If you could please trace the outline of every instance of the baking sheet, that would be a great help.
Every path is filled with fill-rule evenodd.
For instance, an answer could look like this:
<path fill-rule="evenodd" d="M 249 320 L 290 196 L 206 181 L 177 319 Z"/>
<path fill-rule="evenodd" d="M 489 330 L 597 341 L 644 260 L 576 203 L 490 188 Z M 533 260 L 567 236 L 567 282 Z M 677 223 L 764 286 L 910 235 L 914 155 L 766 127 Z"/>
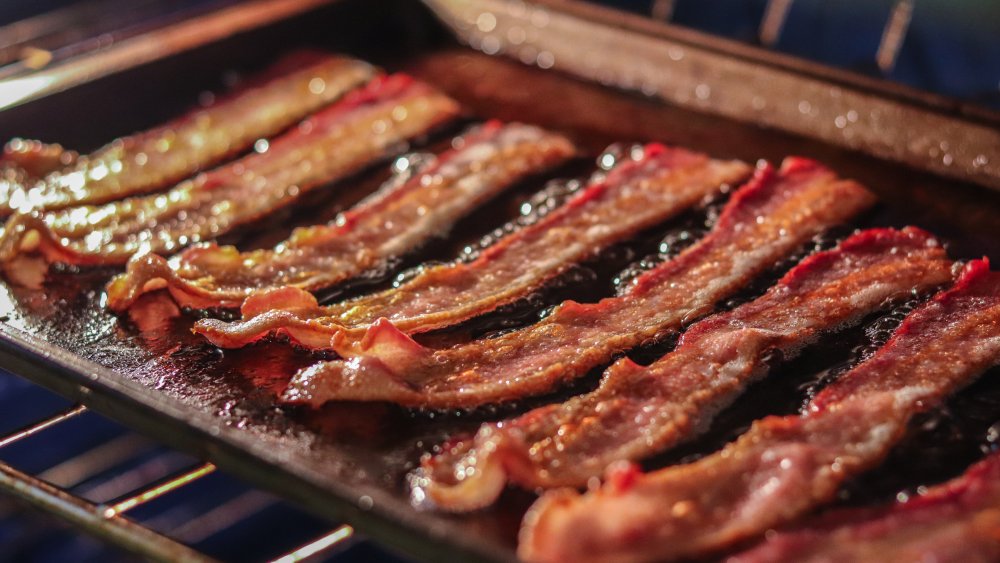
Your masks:
<path fill-rule="evenodd" d="M 349 521 L 366 534 L 421 558 L 511 559 L 520 517 L 534 495 L 513 489 L 491 510 L 457 517 L 413 511 L 408 504 L 403 478 L 424 452 L 451 433 L 474 429 L 479 422 L 511 414 L 565 394 L 470 412 L 418 412 L 381 404 L 333 404 L 318 411 L 278 406 L 274 400 L 294 370 L 322 357 L 272 342 L 221 352 L 189 334 L 192 318 L 165 315 L 173 305 L 160 294 L 144 297 L 132 319 L 120 320 L 102 311 L 102 288 L 112 270 L 54 273 L 44 290 L 0 286 L 0 360 L 7 369 L 85 402 L 99 411 L 297 501 L 333 519 Z M 569 135 L 593 157 L 611 142 L 664 141 L 726 157 L 779 160 L 790 153 L 812 157 L 871 187 L 885 202 L 855 226 L 916 224 L 945 238 L 954 257 L 1000 256 L 1000 195 L 979 185 L 950 180 L 834 144 L 675 105 L 462 47 L 422 6 L 402 1 L 374 9 L 363 2 L 342 2 L 309 15 L 97 81 L 0 114 L 0 136 L 40 137 L 86 151 L 116 136 L 163 121 L 195 102 L 200 91 L 215 88 L 233 72 L 256 68 L 295 48 L 320 48 L 349 53 L 428 80 L 464 103 L 474 117 L 529 121 Z M 943 410 L 924 417 L 884 469 L 849 485 L 841 503 L 861 503 L 893 497 L 900 487 L 913 487 L 955 475 L 986 446 L 987 429 L 1000 418 L 1000 383 L 996 369 Z M 761 415 L 795 410 L 811 382 L 851 361 L 870 338 L 872 319 L 837 338 L 829 338 L 796 361 L 777 361 L 771 376 L 722 414 L 708 437 L 650 463 L 654 466 L 709 452 Z M 503 326 L 505 321 L 528 322 L 536 312 L 565 297 L 587 300 L 613 293 L 613 272 L 651 251 L 665 234 L 702 219 L 697 211 L 615 248 L 575 272 L 589 282 L 546 292 L 515 309 L 426 339 L 444 343 Z M 426 260 L 447 259 L 516 215 L 519 202 L 543 184 L 538 178 L 463 221 L 450 236 L 408 257 L 386 275 L 344 288 L 341 296 L 385 285 L 393 273 Z M 386 174 L 384 165 L 330 188 L 307 206 L 268 221 L 234 240 L 247 247 L 277 241 L 292 228 L 329 216 L 373 189 Z M 587 166 L 577 162 L 558 173 L 576 175 Z M 577 391 L 595 383 L 593 373 L 573 388 Z M 670 348 L 668 342 L 639 358 Z M 759 282 L 744 297 L 764 288 Z M 440 137 L 425 142 L 434 148 Z"/>

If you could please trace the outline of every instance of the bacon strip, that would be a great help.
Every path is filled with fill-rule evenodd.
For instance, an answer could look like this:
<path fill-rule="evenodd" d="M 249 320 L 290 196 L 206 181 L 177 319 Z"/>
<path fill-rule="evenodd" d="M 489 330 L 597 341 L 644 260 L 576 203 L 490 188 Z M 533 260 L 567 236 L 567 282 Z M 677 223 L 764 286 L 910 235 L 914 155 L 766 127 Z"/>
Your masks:
<path fill-rule="evenodd" d="M 498 337 L 437 351 L 423 348 L 384 319 L 377 321 L 358 344 L 334 337 L 333 346 L 345 360 L 316 364 L 296 374 L 284 396 L 286 400 L 319 405 L 329 400 L 384 400 L 412 406 L 467 407 L 543 393 L 611 359 L 614 354 L 635 347 L 709 311 L 715 302 L 743 286 L 745 282 L 796 248 L 819 231 L 850 218 L 873 202 L 871 194 L 854 182 L 839 180 L 832 172 L 815 163 L 801 159 L 787 159 L 779 173 L 768 165 L 759 170 L 753 181 L 735 193 L 710 235 L 675 258 L 637 278 L 624 294 L 587 305 L 567 301 L 551 315 L 536 325 Z"/>
<path fill-rule="evenodd" d="M 292 203 L 301 195 L 357 171 L 397 149 L 400 142 L 423 133 L 459 113 L 456 102 L 408 76 L 396 75 L 375 81 L 304 121 L 298 128 L 274 140 L 266 152 L 251 155 L 184 182 L 166 193 L 133 198 L 102 206 L 84 206 L 41 214 L 18 214 L 9 220 L 0 239 L 0 261 L 9 262 L 20 253 L 38 250 L 48 261 L 83 265 L 124 263 L 132 254 L 171 251 L 200 240 L 215 237 Z"/>
<path fill-rule="evenodd" d="M 751 170 L 739 161 L 719 161 L 681 149 L 652 144 L 645 147 L 642 154 L 618 164 L 604 179 L 595 182 L 537 222 L 506 236 L 469 263 L 454 263 L 429 268 L 397 288 L 321 308 L 309 293 L 287 289 L 261 292 L 250 297 L 243 308 L 243 321 L 229 324 L 212 319 L 199 322 L 194 329 L 221 347 L 239 347 L 273 332 L 287 333 L 296 343 L 315 348 L 329 348 L 332 337 L 339 332 L 349 341 L 358 341 L 378 318 L 389 318 L 397 330 L 410 334 L 446 327 L 477 316 L 530 294 L 562 271 L 604 247 L 669 218 L 718 191 L 722 185 L 738 182 L 747 176 Z"/>
<path fill-rule="evenodd" d="M 646 474 L 628 464 L 609 471 L 608 481 L 600 488 L 584 495 L 565 489 L 545 494 L 531 509 L 523 522 L 519 554 L 528 561 L 575 561 L 668 560 L 703 555 L 759 535 L 769 528 L 788 522 L 831 499 L 843 481 L 878 464 L 901 437 L 912 416 L 935 405 L 1000 360 L 1000 273 L 990 273 L 986 259 L 968 263 L 955 285 L 909 315 L 887 344 L 871 357 L 815 397 L 801 415 L 765 418 L 720 452 L 690 464 L 671 467 Z"/>
<path fill-rule="evenodd" d="M 49 144 L 34 140 L 15 138 L 5 144 L 0 161 L 0 169 L 3 173 L 3 178 L 0 182 L 4 182 L 0 187 L 0 193 L 8 194 L 14 184 L 22 185 L 30 181 L 36 181 L 51 173 L 75 163 L 79 156 L 75 151 L 64 149 L 60 144 Z"/>
<path fill-rule="evenodd" d="M 24 150 L 8 152 L 8 161 L 25 163 L 30 176 L 7 173 L 9 181 L 0 182 L 0 215 L 5 216 L 15 211 L 50 210 L 86 204 L 97 204 L 155 190 L 181 180 L 204 168 L 242 151 L 259 139 L 276 134 L 356 87 L 372 79 L 379 72 L 367 63 L 339 56 L 323 56 L 320 60 L 294 72 L 286 73 L 221 100 L 210 107 L 197 109 L 168 123 L 140 133 L 118 139 L 85 157 L 74 158 L 74 154 L 57 146 L 18 140 L 11 144 Z M 30 182 L 28 177 L 51 172 L 42 181 Z"/>
<path fill-rule="evenodd" d="M 426 499 L 435 507 L 455 511 L 473 510 L 494 502 L 508 479 L 527 489 L 584 485 L 614 461 L 643 459 L 692 437 L 708 425 L 717 412 L 732 403 L 752 380 L 763 375 L 767 355 L 777 350 L 789 358 L 822 333 L 855 321 L 891 300 L 951 281 L 951 263 L 936 240 L 924 231 L 910 227 L 903 230 L 879 229 L 857 233 L 833 250 L 812 255 L 791 270 L 762 297 L 726 313 L 717 314 L 688 328 L 675 350 L 644 369 L 625 357 L 608 368 L 597 390 L 562 403 L 538 408 L 514 419 L 483 425 L 474 438 L 446 446 L 442 455 L 424 459 L 422 475 L 415 477 L 414 499 Z"/>
<path fill-rule="evenodd" d="M 1000 560 L 1000 453 L 995 452 L 952 481 L 931 488 L 923 495 L 877 510 L 839 510 L 813 520 L 809 524 L 769 536 L 762 544 L 755 548 L 727 559 L 728 563 L 807 562 L 846 561 L 882 563 L 922 561 L 987 562 Z"/>
<path fill-rule="evenodd" d="M 288 287 L 304 291 L 321 289 L 363 273 L 416 247 L 446 230 L 461 216 L 524 177 L 564 161 L 573 154 L 573 146 L 566 138 L 526 125 L 491 122 L 457 141 L 461 147 L 447 152 L 405 182 L 391 181 L 381 190 L 331 223 L 298 229 L 274 249 L 241 253 L 234 247 L 211 244 L 194 247 L 168 261 L 153 253 L 129 262 L 128 271 L 110 284 L 108 306 L 114 310 L 126 309 L 148 287 L 158 287 L 164 284 L 179 305 L 199 308 L 238 307 L 254 289 Z"/>

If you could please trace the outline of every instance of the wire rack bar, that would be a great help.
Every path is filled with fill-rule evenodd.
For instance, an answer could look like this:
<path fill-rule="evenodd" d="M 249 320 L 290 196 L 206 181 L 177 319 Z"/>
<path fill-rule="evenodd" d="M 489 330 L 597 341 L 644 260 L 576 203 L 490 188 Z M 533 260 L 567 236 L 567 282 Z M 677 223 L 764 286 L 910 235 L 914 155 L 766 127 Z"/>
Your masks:
<path fill-rule="evenodd" d="M 208 463 L 159 483 L 110 506 L 92 503 L 42 479 L 20 471 L 0 461 L 0 492 L 5 492 L 29 505 L 49 513 L 85 531 L 154 561 L 208 562 L 213 560 L 200 552 L 121 516 L 126 511 L 186 485 L 214 471 L 215 465 Z M 66 410 L 16 431 L 0 439 L 0 447 L 16 443 L 78 416 L 89 410 L 83 405 L 76 405 Z"/>
<path fill-rule="evenodd" d="M 309 543 L 304 545 L 285 555 L 272 561 L 271 563 L 296 563 L 304 561 L 310 558 L 321 554 L 341 544 L 349 539 L 354 535 L 354 531 L 352 527 L 347 525 L 343 525 Z"/>
<path fill-rule="evenodd" d="M 87 411 L 87 407 L 81 404 L 53 416 L 49 418 L 33 424 L 14 432 L 0 440 L 0 448 L 7 446 L 45 430 L 62 422 L 75 417 Z"/>
<path fill-rule="evenodd" d="M 205 463 L 196 468 L 171 477 L 139 492 L 131 494 L 127 498 L 111 503 L 104 508 L 104 516 L 110 518 L 144 504 L 189 484 L 216 471 L 216 466 L 211 463 Z"/>
<path fill-rule="evenodd" d="M 81 529 L 154 561 L 173 562 L 210 562 L 212 559 L 188 547 L 116 514 L 107 515 L 105 507 L 96 505 L 32 476 L 17 470 L 0 461 L 0 489 L 33 506 L 56 516 Z"/>
<path fill-rule="evenodd" d="M 768 0 L 763 17 L 761 21 L 758 34 L 760 43 L 768 47 L 772 47 L 777 44 L 786 21 L 793 2 L 793 0 Z"/>
<path fill-rule="evenodd" d="M 895 3 L 885 26 L 876 55 L 876 64 L 883 74 L 889 73 L 894 67 L 911 22 L 914 6 L 914 0 L 900 0 Z"/>
<path fill-rule="evenodd" d="M 153 448 L 153 443 L 137 434 L 130 433 L 110 440 L 63 461 L 37 474 L 38 478 L 58 486 L 69 489 L 84 482 L 89 478 L 102 472 L 107 471 Z"/>
<path fill-rule="evenodd" d="M 0 490 L 34 507 L 49 513 L 87 532 L 154 561 L 210 562 L 215 560 L 183 544 L 122 516 L 126 512 L 186 486 L 215 472 L 217 466 L 207 462 L 131 492 L 125 496 L 105 504 L 93 503 L 47 481 L 20 471 L 0 461 Z M 354 538 L 354 529 L 348 525 L 342 525 L 328 533 L 276 559 L 272 563 L 295 563 L 314 559 Z M 87 411 L 85 405 L 78 405 L 16 431 L 0 440 L 0 447 L 18 442 L 75 417 Z M 69 472 L 72 477 L 67 481 L 76 482 L 84 478 L 74 466 L 78 459 L 92 462 L 85 453 L 64 463 L 41 475 L 46 477 Z M 108 444 L 119 448 L 121 440 L 114 440 Z M 104 451 L 100 446 L 91 452 Z"/>

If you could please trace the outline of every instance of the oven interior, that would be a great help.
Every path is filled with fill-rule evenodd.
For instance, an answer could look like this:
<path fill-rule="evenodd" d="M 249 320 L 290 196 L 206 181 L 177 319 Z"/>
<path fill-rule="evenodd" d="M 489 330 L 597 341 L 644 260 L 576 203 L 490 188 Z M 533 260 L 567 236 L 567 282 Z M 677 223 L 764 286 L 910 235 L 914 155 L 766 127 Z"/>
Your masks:
<path fill-rule="evenodd" d="M 101 290 L 112 270 L 90 269 L 79 272 L 55 271 L 42 291 L 0 286 L 5 326 L 0 355 L 7 369 L 275 493 L 335 522 L 349 522 L 364 534 L 423 559 L 457 556 L 491 560 L 511 560 L 518 523 L 533 494 L 510 489 L 495 508 L 461 518 L 410 509 L 403 479 L 425 450 L 456 432 L 594 387 L 601 369 L 553 395 L 497 407 L 455 412 L 409 410 L 381 404 L 331 404 L 318 411 L 276 406 L 274 399 L 293 371 L 322 356 L 295 350 L 280 342 L 266 342 L 241 350 L 219 351 L 191 335 L 188 315 L 143 326 L 105 313 L 101 306 Z M 858 227 L 918 225 L 942 237 L 952 258 L 1000 257 L 1000 192 L 803 136 L 691 109 L 467 48 L 422 3 L 394 0 L 385 2 L 338 1 L 294 17 L 4 110 L 0 116 L 0 137 L 37 138 L 87 152 L 114 138 L 165 121 L 195 104 L 203 91 L 219 89 L 288 52 L 312 48 L 347 53 L 427 80 L 462 102 L 470 112 L 466 124 L 487 118 L 529 122 L 567 134 L 585 150 L 586 156 L 544 177 L 531 179 L 464 219 L 453 231 L 384 271 L 333 289 L 323 297 L 337 299 L 388 286 L 396 274 L 427 261 L 451 259 L 518 216 L 520 206 L 551 179 L 584 177 L 599 153 L 612 143 L 660 141 L 747 162 L 798 155 L 814 158 L 870 187 L 883 201 L 871 214 L 815 243 L 822 248 Z M 855 505 L 891 499 L 898 493 L 953 477 L 993 446 L 1000 427 L 1000 372 L 993 370 L 942 408 L 916 421 L 908 438 L 881 468 L 848 484 L 837 503 Z M 698 457 L 725 444 L 760 416 L 795 412 L 807 395 L 881 341 L 911 304 L 900 303 L 816 345 L 795 360 L 775 358 L 771 374 L 720 415 L 706 436 L 646 463 L 651 468 Z M 709 205 L 602 252 L 532 298 L 463 325 L 421 337 L 427 343 L 443 344 L 481 337 L 535 321 L 541 311 L 567 298 L 587 302 L 613 293 L 619 273 L 644 260 L 659 260 L 663 241 L 683 232 L 702 232 L 714 209 Z M 275 244 L 297 226 L 326 221 L 376 187 L 388 175 L 384 163 L 225 240 L 245 249 Z M 758 295 L 794 262 L 788 261 L 761 277 L 723 308 Z M 645 364 L 671 348 L 669 339 L 628 354 Z M 439 149 L 459 126 L 414 143 L 412 151 Z M 138 305 L 154 312 L 161 296 L 152 295 Z"/>

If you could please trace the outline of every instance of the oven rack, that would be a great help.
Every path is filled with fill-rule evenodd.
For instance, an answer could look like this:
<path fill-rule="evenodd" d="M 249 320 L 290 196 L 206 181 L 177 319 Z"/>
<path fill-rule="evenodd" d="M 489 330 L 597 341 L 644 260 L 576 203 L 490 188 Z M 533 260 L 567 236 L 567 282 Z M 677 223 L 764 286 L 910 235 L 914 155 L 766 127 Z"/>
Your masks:
<path fill-rule="evenodd" d="M 894 67 L 907 34 L 912 18 L 915 0 L 895 0 L 884 25 L 878 47 L 873 57 L 875 64 L 882 75 L 887 75 Z M 795 0 L 767 0 L 762 17 L 757 27 L 757 38 L 760 45 L 771 48 L 776 46 L 787 21 L 789 13 Z M 678 0 L 651 0 L 649 14 L 651 18 L 669 23 L 672 19 Z"/>
<path fill-rule="evenodd" d="M 137 487 L 106 502 L 93 502 L 69 491 L 71 486 L 64 487 L 53 484 L 50 479 L 80 483 L 133 454 L 144 442 L 134 435 L 118 437 L 62 461 L 51 468 L 36 475 L 17 469 L 5 461 L 4 450 L 11 446 L 29 444 L 33 440 L 45 439 L 39 436 L 91 411 L 84 405 L 75 404 L 0 437 L 0 492 L 58 518 L 76 528 L 144 558 L 155 561 L 209 562 L 216 560 L 176 539 L 156 531 L 130 518 L 129 513 L 138 507 L 187 488 L 218 470 L 212 462 L 196 461 Z M 353 528 L 347 524 L 337 526 L 305 543 L 293 546 L 280 556 L 268 559 L 269 563 L 288 563 L 323 560 L 359 540 Z M 238 510 L 230 510 L 228 525 L 239 517 Z M 248 503 L 240 503 L 238 497 L 233 507 L 245 508 Z M 215 527 L 222 530 L 223 526 L 216 522 Z"/>

